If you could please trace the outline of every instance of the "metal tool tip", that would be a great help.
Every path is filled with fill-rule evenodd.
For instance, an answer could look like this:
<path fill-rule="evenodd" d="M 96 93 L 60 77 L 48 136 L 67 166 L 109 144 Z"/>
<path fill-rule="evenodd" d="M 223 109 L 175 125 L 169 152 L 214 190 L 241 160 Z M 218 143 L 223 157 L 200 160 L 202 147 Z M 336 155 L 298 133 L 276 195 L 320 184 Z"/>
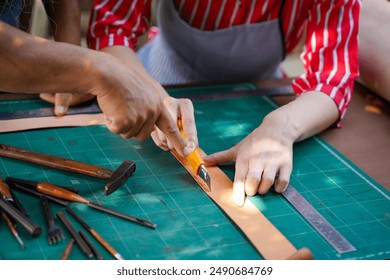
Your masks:
<path fill-rule="evenodd" d="M 208 172 L 205 166 L 203 165 L 201 165 L 199 169 L 198 175 L 200 176 L 207 185 L 210 191 L 211 191 L 211 180 Z"/>
<path fill-rule="evenodd" d="M 22 240 L 19 236 L 15 236 L 19 243 L 22 249 L 26 249 L 26 246 L 25 246 L 23 241 Z"/>

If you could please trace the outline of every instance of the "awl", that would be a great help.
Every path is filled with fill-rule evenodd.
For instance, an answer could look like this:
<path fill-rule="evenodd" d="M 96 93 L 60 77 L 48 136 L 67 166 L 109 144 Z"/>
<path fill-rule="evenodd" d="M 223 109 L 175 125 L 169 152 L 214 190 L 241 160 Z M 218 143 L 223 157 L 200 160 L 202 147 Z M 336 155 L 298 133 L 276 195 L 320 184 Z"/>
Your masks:
<path fill-rule="evenodd" d="M 67 190 L 59 186 L 54 185 L 46 182 L 36 182 L 36 189 L 41 193 L 46 195 L 75 202 L 83 203 L 92 208 L 129 221 L 139 224 L 143 226 L 155 229 L 157 225 L 148 221 L 129 215 L 114 210 L 93 202 L 77 194 Z"/>
<path fill-rule="evenodd" d="M 199 150 L 199 147 L 196 147 L 186 158 L 188 162 L 191 166 L 193 170 L 206 184 L 208 188 L 208 191 L 211 191 L 211 180 L 209 174 Z M 184 131 L 182 124 L 182 120 L 178 118 L 178 127 L 183 137 L 186 137 Z"/>

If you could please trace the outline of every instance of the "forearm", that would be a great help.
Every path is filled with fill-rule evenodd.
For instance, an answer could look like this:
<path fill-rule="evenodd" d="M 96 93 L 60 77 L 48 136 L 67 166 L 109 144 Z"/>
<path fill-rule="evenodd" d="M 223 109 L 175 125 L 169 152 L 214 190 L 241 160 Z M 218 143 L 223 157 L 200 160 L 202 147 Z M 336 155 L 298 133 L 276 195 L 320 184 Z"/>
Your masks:
<path fill-rule="evenodd" d="M 140 75 L 148 81 L 150 82 L 157 83 L 150 75 L 145 68 L 142 63 L 138 58 L 135 52 L 131 49 L 127 47 L 123 46 L 112 46 L 101 49 L 102 52 L 112 55 L 120 61 L 129 69 Z M 168 96 L 165 90 L 163 90 L 161 86 L 158 86 L 159 93 L 164 96 Z"/>
<path fill-rule="evenodd" d="M 102 52 L 107 53 L 115 57 L 124 64 L 130 69 L 134 69 L 134 71 L 145 74 L 145 75 L 149 73 L 147 71 L 141 62 L 138 58 L 135 52 L 131 49 L 127 47 L 123 46 L 112 46 L 101 49 Z"/>
<path fill-rule="evenodd" d="M 81 11 L 78 0 L 67 0 L 65 1 L 45 1 L 45 9 L 50 21 L 51 26 L 54 34 L 54 38 L 56 41 L 69 43 L 71 44 L 80 45 L 81 41 L 81 30 L 80 26 L 81 22 Z"/>
<path fill-rule="evenodd" d="M 90 90 L 96 76 L 96 60 L 103 54 L 67 44 L 59 43 L 43 39 L 18 30 L 6 24 L 0 22 L 0 66 L 0 91 L 33 93 L 38 92 L 67 92 L 84 93 Z"/>
<path fill-rule="evenodd" d="M 275 110 L 266 116 L 263 122 L 263 124 L 270 126 L 276 133 L 293 142 L 301 141 L 319 133 L 335 123 L 339 117 L 339 111 L 334 101 L 327 95 L 323 93 L 311 91 L 303 94 L 293 101 Z"/>

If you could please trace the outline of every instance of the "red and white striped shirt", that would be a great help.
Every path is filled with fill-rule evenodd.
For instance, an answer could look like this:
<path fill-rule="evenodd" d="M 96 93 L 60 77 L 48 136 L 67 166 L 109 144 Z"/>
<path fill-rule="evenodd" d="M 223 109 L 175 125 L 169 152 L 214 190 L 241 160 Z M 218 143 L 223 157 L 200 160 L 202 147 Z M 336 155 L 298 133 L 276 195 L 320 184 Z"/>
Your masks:
<path fill-rule="evenodd" d="M 301 56 L 305 70 L 303 75 L 293 80 L 292 87 L 297 94 L 313 90 L 324 92 L 336 102 L 342 119 L 351 100 L 354 80 L 358 75 L 358 23 L 361 4 L 361 0 L 286 0 L 282 14 L 282 28 L 285 40 L 285 49 L 287 54 L 293 50 L 306 30 L 306 38 L 304 50 Z M 149 30 L 151 26 L 152 5 L 150 0 L 96 0 L 92 6 L 88 36 L 88 44 L 90 48 L 101 49 L 110 46 L 118 45 L 127 46 L 135 50 L 139 37 Z M 278 17 L 282 1 L 274 0 L 173 0 L 181 17 L 193 27 L 207 31 L 226 28 L 236 25 L 256 23 L 272 20 Z"/>

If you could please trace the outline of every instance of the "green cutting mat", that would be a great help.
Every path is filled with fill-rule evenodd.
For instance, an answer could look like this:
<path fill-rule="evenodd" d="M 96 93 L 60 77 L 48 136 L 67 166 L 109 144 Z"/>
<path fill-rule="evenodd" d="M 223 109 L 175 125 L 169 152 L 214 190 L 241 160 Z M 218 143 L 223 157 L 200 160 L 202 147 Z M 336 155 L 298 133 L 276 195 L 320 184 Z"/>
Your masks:
<path fill-rule="evenodd" d="M 104 126 L 46 129 L 22 132 L 0 134 L 0 142 L 48 154 L 52 154 L 114 169 L 126 158 L 136 162 L 136 171 L 119 190 L 109 196 L 103 196 L 103 180 L 64 172 L 15 160 L 0 158 L 0 173 L 3 177 L 10 176 L 74 187 L 80 189 L 80 194 L 92 200 L 157 224 L 157 229 L 151 229 L 96 211 L 82 204 L 72 203 L 72 207 L 84 220 L 107 240 L 126 259 L 262 259 L 242 233 L 199 187 L 193 179 L 171 155 L 158 149 L 151 140 L 139 142 L 111 134 Z M 307 247 L 311 249 L 316 259 L 390 259 L 390 202 L 388 192 L 319 137 L 314 137 L 294 146 L 294 167 L 291 183 L 314 207 L 356 247 L 357 251 L 340 255 L 324 240 L 282 196 L 271 192 L 265 196 L 249 198 L 275 226 L 298 248 Z M 208 153 L 227 149 L 242 139 L 255 128 L 269 111 L 273 110 L 275 105 L 266 97 L 250 97 L 226 100 L 194 102 L 200 145 Z M 60 259 L 70 235 L 64 229 L 67 239 L 58 244 L 48 245 L 46 238 L 46 225 L 39 201 L 36 197 L 16 192 L 32 219 L 43 227 L 43 233 L 37 238 L 33 238 L 20 227 L 19 232 L 27 247 L 23 251 L 10 233 L 3 220 L 0 224 L 0 259 Z M 253 84 L 238 84 L 201 88 L 177 89 L 169 90 L 172 95 L 186 93 L 190 95 L 253 88 Z M 0 108 L 3 112 L 48 106 L 40 100 L 2 101 Z M 69 259 L 86 259 L 76 245 Z M 106 259 L 114 258 L 93 239 L 96 246 Z M 232 164 L 222 168 L 232 179 L 234 170 Z M 51 203 L 54 213 L 64 208 Z M 68 214 L 77 229 L 83 228 Z M 56 222 L 62 227 L 61 221 Z"/>

